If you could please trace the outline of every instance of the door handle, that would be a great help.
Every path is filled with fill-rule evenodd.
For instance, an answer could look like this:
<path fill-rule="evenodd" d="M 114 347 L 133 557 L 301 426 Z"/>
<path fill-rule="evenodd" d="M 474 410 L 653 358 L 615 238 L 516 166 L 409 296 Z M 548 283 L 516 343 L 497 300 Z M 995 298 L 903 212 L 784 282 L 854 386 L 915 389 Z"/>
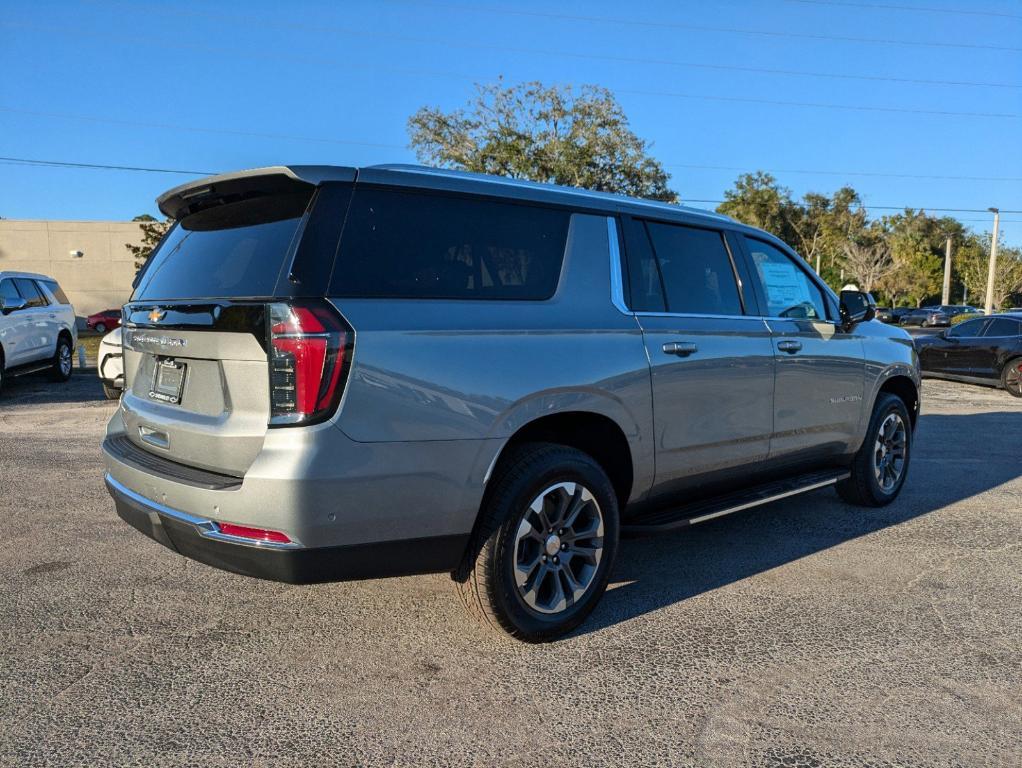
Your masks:
<path fill-rule="evenodd" d="M 777 343 L 777 347 L 779 350 L 793 354 L 801 350 L 802 346 L 801 342 L 794 340 L 782 340 Z"/>
<path fill-rule="evenodd" d="M 694 343 L 682 342 L 669 342 L 663 344 L 662 349 L 665 354 L 675 355 L 681 357 L 686 357 L 698 351 L 697 347 Z"/>

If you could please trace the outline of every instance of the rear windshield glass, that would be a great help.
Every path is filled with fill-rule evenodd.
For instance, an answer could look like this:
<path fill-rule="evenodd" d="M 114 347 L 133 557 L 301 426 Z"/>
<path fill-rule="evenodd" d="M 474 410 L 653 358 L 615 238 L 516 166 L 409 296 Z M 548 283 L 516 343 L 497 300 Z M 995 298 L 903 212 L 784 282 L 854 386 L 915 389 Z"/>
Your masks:
<path fill-rule="evenodd" d="M 133 300 L 164 299 L 272 297 L 300 222 L 311 196 L 310 192 L 303 191 L 284 195 L 266 196 L 222 205 L 187 216 L 174 226 L 152 257 L 133 296 Z"/>
<path fill-rule="evenodd" d="M 529 205 L 421 193 L 356 187 L 345 227 L 331 283 L 331 295 L 353 297 L 384 297 L 422 299 L 488 299 L 543 300 L 552 296 L 558 284 L 570 217 L 570 212 Z"/>

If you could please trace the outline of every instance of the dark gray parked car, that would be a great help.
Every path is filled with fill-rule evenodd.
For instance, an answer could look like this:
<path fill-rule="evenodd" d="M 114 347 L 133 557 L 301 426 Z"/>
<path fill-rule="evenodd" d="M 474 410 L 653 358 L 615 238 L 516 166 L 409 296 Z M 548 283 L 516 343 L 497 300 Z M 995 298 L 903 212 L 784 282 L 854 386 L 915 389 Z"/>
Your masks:
<path fill-rule="evenodd" d="M 905 481 L 920 400 L 916 353 L 906 332 L 874 321 L 866 295 L 846 291 L 839 300 L 793 251 L 772 236 L 703 211 L 578 190 L 407 166 L 363 168 L 275 167 L 206 178 L 171 190 L 159 199 L 160 210 L 177 221 L 139 277 L 123 318 L 125 392 L 104 441 L 108 486 L 121 517 L 160 543 L 196 560 L 244 574 L 294 583 L 450 571 L 471 614 L 526 641 L 553 638 L 581 623 L 606 588 L 621 532 L 663 532 L 831 484 L 850 502 L 874 507 L 894 500 Z"/>

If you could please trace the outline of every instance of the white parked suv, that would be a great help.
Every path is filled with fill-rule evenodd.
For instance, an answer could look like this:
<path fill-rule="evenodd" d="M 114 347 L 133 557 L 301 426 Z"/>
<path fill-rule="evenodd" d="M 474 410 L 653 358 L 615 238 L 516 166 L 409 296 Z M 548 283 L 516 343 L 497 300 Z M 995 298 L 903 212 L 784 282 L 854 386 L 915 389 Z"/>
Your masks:
<path fill-rule="evenodd" d="M 103 337 L 100 343 L 97 359 L 97 370 L 99 378 L 102 382 L 106 398 L 112 400 L 118 400 L 124 387 L 123 358 L 123 352 L 121 335 L 122 331 L 121 327 L 117 327 Z"/>
<path fill-rule="evenodd" d="M 74 309 L 54 278 L 32 273 L 0 271 L 0 390 L 8 377 L 32 372 L 48 370 L 55 381 L 67 381 L 71 376 L 73 364 L 73 352 L 77 339 Z"/>

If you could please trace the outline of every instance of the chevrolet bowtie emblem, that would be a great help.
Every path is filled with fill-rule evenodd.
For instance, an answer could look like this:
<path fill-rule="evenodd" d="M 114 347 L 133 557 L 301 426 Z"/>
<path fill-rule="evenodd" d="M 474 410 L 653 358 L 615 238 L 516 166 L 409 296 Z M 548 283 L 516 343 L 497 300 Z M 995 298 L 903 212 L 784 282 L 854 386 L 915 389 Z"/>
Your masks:
<path fill-rule="evenodd" d="M 149 313 L 148 318 L 150 322 L 155 323 L 160 322 L 166 315 L 166 310 L 159 308 L 153 308 Z"/>

